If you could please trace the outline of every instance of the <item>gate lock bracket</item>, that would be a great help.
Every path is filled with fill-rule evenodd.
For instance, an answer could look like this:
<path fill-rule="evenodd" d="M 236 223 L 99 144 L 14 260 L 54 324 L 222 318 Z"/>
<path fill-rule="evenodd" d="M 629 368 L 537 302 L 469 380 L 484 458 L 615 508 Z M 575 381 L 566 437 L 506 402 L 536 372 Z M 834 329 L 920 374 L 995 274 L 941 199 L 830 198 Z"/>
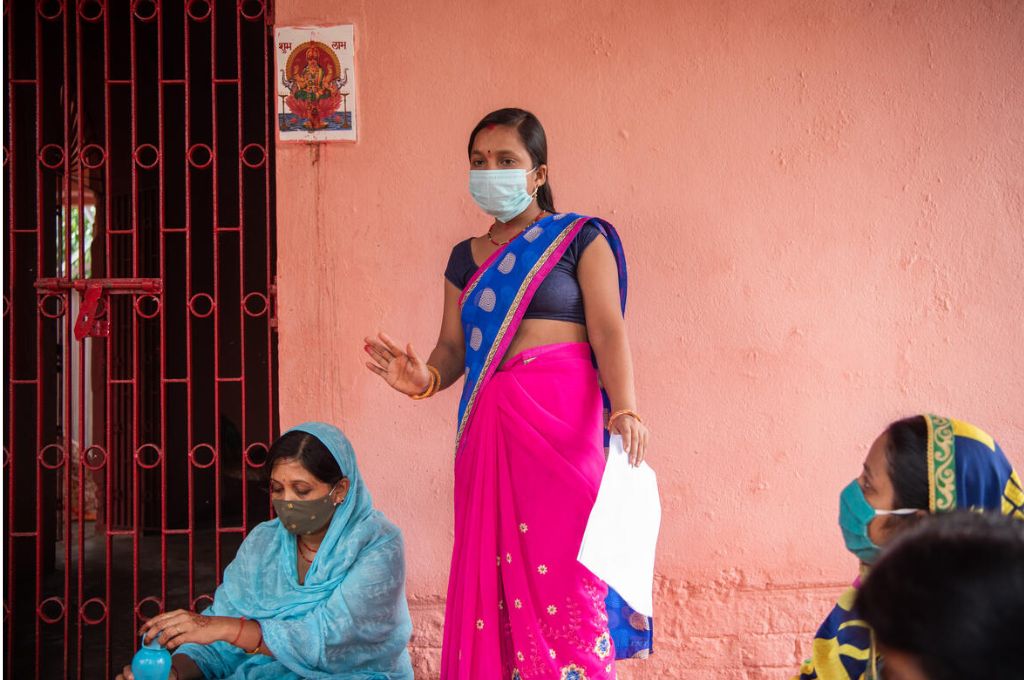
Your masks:
<path fill-rule="evenodd" d="M 108 337 L 110 332 L 110 320 L 97 318 L 106 303 L 105 296 L 113 294 L 158 295 L 162 292 L 162 281 L 158 279 L 141 279 L 125 278 L 105 279 L 101 278 L 79 279 L 66 279 L 51 278 L 37 280 L 35 287 L 40 293 L 51 294 L 62 294 L 73 289 L 83 293 L 74 327 L 74 336 L 79 342 L 88 337 Z"/>

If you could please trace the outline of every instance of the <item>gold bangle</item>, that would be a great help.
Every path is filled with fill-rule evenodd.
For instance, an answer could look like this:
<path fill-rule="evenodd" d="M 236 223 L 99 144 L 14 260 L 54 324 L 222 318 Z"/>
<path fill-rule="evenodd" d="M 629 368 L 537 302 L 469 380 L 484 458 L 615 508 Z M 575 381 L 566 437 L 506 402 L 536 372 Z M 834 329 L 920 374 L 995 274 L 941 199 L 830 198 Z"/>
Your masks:
<path fill-rule="evenodd" d="M 643 419 L 634 411 L 629 409 L 623 409 L 616 411 L 608 418 L 607 427 L 610 428 L 617 419 L 625 415 L 629 415 L 635 419 L 640 423 L 643 423 Z"/>
<path fill-rule="evenodd" d="M 437 369 L 427 364 L 428 371 L 431 376 L 431 385 L 427 393 L 423 398 L 428 398 L 434 395 L 439 390 L 440 384 L 440 375 Z"/>
<path fill-rule="evenodd" d="M 434 374 L 428 371 L 429 377 L 428 381 L 428 385 L 422 393 L 414 395 L 409 396 L 414 400 L 421 400 L 426 398 L 430 396 L 434 388 L 434 383 L 435 379 Z"/>
<path fill-rule="evenodd" d="M 413 400 L 422 400 L 430 397 L 437 392 L 440 386 L 441 380 L 439 370 L 432 366 L 427 365 L 428 372 L 430 376 L 429 382 L 427 387 L 423 393 L 416 395 L 410 395 Z"/>
<path fill-rule="evenodd" d="M 247 655 L 254 655 L 260 653 L 263 648 L 263 643 L 264 641 L 262 633 L 262 629 L 260 626 L 260 636 L 256 648 L 251 651 L 247 651 L 243 649 Z"/>

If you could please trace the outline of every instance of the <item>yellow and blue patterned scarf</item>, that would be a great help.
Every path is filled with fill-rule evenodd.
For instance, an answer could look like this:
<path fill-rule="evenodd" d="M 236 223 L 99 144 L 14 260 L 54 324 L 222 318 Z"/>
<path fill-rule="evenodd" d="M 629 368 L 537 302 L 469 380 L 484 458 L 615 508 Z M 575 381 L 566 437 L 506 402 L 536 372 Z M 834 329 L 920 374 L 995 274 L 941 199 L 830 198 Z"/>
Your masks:
<path fill-rule="evenodd" d="M 933 415 L 924 415 L 928 433 L 929 512 L 934 513 L 963 509 L 998 512 L 1024 521 L 1024 491 L 1020 479 L 1001 449 L 991 436 L 978 428 L 965 422 Z M 818 630 L 813 644 L 812 657 L 801 666 L 800 680 L 870 680 L 875 677 L 871 630 L 857 613 L 855 602 L 860 579 L 840 597 L 836 606 Z"/>

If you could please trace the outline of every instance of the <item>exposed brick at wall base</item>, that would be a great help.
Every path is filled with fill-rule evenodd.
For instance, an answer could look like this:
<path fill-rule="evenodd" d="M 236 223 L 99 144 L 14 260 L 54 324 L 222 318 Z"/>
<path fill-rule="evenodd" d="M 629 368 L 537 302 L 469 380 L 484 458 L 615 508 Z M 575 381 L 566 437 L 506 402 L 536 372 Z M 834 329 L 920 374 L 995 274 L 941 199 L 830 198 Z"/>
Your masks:
<path fill-rule="evenodd" d="M 655 654 L 650 659 L 617 662 L 617 675 L 620 680 L 663 680 L 668 677 L 689 680 L 765 680 L 791 677 L 803 659 L 809 655 L 813 635 L 845 586 L 841 584 L 792 584 L 750 583 L 738 576 L 702 583 L 660 578 L 656 584 Z M 414 628 L 411 650 L 417 680 L 439 678 L 444 606 L 443 597 L 411 599 L 410 604 Z"/>
<path fill-rule="evenodd" d="M 410 647 L 416 679 L 427 678 L 438 678 L 440 674 L 440 653 L 443 637 L 444 597 L 438 596 L 428 598 L 422 597 L 410 598 L 409 605 L 414 627 Z"/>

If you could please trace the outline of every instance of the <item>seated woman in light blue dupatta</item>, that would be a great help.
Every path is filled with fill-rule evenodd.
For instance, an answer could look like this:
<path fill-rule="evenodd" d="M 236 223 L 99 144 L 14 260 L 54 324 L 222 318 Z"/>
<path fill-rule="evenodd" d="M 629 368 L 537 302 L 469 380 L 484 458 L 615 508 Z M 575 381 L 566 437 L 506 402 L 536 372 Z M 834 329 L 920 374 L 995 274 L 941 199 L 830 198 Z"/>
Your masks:
<path fill-rule="evenodd" d="M 407 646 L 412 628 L 404 590 L 405 575 L 403 542 L 399 530 L 372 506 L 370 494 L 361 478 L 350 443 L 337 428 L 321 423 L 308 423 L 293 429 L 274 442 L 267 459 L 271 495 L 278 517 L 255 527 L 242 543 L 234 560 L 227 566 L 212 605 L 200 614 L 183 610 L 158 615 L 142 626 L 147 640 L 157 638 L 174 653 L 172 679 L 225 678 L 253 680 L 313 678 L 347 680 L 413 680 Z M 128 680 L 133 676 L 127 667 L 122 676 Z"/>

